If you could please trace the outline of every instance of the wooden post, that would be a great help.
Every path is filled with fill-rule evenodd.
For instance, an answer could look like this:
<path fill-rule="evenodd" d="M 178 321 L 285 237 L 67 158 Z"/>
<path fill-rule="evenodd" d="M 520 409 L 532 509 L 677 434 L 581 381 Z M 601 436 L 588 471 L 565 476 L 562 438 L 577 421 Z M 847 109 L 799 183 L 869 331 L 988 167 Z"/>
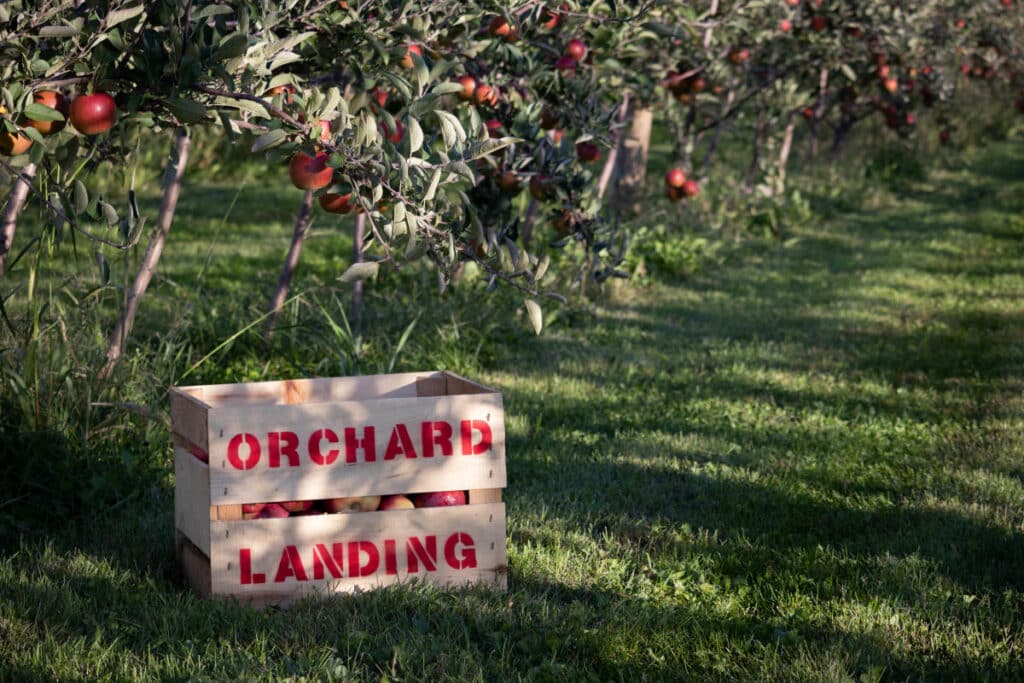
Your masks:
<path fill-rule="evenodd" d="M 623 138 L 616 195 L 616 202 L 620 210 L 638 212 L 641 207 L 641 200 L 645 184 L 648 153 L 654 112 L 648 108 L 637 108 L 633 110 L 630 132 Z"/>

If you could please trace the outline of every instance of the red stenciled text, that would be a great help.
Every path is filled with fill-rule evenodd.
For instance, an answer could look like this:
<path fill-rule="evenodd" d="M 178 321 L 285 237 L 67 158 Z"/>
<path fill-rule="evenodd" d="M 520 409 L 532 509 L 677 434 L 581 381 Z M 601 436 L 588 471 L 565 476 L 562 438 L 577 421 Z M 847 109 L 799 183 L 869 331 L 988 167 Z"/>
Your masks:
<path fill-rule="evenodd" d="M 395 538 L 381 541 L 359 540 L 315 544 L 300 551 L 298 545 L 285 545 L 279 553 L 272 553 L 267 560 L 270 566 L 260 568 L 268 571 L 255 571 L 252 548 L 240 548 L 239 553 L 239 581 L 240 585 L 266 584 L 269 576 L 271 583 L 305 582 L 368 576 L 379 574 L 390 576 L 435 572 L 446 567 L 455 570 L 473 569 L 477 567 L 476 549 L 472 536 L 465 532 L 456 532 L 440 540 L 437 535 L 413 536 L 401 542 Z"/>
<path fill-rule="evenodd" d="M 340 431 L 327 427 L 319 428 L 304 436 L 292 431 L 272 431 L 261 435 L 245 432 L 236 434 L 229 439 L 227 447 L 227 462 L 236 470 L 251 470 L 264 461 L 269 468 L 299 467 L 304 459 L 316 465 L 328 466 L 337 463 L 352 464 L 394 460 L 398 458 L 431 458 L 436 456 L 477 455 L 489 452 L 492 444 L 492 431 L 486 420 L 461 420 L 457 425 L 442 421 L 424 421 L 418 424 L 397 423 L 388 434 L 381 433 L 372 425 L 360 427 L 344 427 Z"/>

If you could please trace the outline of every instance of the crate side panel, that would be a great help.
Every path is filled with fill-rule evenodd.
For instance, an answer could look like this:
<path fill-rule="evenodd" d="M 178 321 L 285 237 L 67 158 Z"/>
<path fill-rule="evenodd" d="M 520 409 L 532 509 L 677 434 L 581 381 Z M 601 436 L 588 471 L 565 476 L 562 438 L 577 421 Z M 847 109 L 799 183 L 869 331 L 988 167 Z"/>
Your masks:
<path fill-rule="evenodd" d="M 357 376 L 338 378 L 328 378 L 311 380 L 310 402 L 334 402 L 372 400 L 390 398 L 408 398 L 417 396 L 417 382 L 422 379 L 438 376 L 439 373 L 415 372 Z"/>
<path fill-rule="evenodd" d="M 176 528 L 204 553 L 208 554 L 210 546 L 210 520 L 211 516 L 209 467 L 191 454 L 179 441 L 175 445 L 174 465 L 175 471 L 174 504 Z"/>
<path fill-rule="evenodd" d="M 211 524 L 214 538 L 211 559 L 212 591 L 214 595 L 236 595 L 243 598 L 269 595 L 345 592 L 417 580 L 448 586 L 487 583 L 504 586 L 507 571 L 505 509 L 503 503 L 368 513 L 314 516 Z"/>
<path fill-rule="evenodd" d="M 446 392 L 448 395 L 471 394 L 497 393 L 495 390 L 448 371 L 442 373 L 446 381 Z"/>
<path fill-rule="evenodd" d="M 170 390 L 170 408 L 173 433 L 177 434 L 205 451 L 209 451 L 208 434 L 208 406 L 192 395 L 184 391 L 174 389 Z"/>
<path fill-rule="evenodd" d="M 210 454 L 211 499 L 213 504 L 297 500 L 457 489 L 502 488 L 506 485 L 504 420 L 500 393 L 465 396 L 408 398 L 285 406 L 213 409 L 210 414 L 211 449 Z M 372 449 L 366 438 L 372 428 Z M 463 440 L 464 422 L 469 435 Z M 346 442 L 351 438 L 354 447 L 350 450 Z"/>
<path fill-rule="evenodd" d="M 183 575 L 199 596 L 206 598 L 211 597 L 211 578 L 210 563 L 207 557 L 183 534 L 179 531 L 176 536 L 176 543 L 177 555 Z"/>

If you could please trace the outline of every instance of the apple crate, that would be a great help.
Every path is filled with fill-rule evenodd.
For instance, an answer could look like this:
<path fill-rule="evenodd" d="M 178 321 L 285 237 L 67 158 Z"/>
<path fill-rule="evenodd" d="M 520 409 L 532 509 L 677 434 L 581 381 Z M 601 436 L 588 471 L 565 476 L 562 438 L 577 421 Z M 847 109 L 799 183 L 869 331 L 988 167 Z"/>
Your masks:
<path fill-rule="evenodd" d="M 447 586 L 485 583 L 506 588 L 506 526 L 501 493 L 506 481 L 502 394 L 447 371 L 179 387 L 170 389 L 175 462 L 175 516 L 177 556 L 186 577 L 199 594 L 209 597 L 230 596 L 259 605 L 286 604 L 304 595 L 357 591 L 416 579 Z M 253 504 L 312 501 L 322 509 L 352 499 L 444 491 L 465 491 L 466 505 L 250 519 Z"/>

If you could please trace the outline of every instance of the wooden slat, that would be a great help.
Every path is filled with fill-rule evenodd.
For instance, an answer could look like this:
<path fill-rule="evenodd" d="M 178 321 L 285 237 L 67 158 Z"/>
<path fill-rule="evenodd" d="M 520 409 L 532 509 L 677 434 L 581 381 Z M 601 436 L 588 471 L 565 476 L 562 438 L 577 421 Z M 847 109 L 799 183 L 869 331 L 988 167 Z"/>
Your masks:
<path fill-rule="evenodd" d="M 214 595 L 235 595 L 242 599 L 273 599 L 285 592 L 296 596 L 314 593 L 346 592 L 414 580 L 423 580 L 440 585 L 462 585 L 486 583 L 502 587 L 506 586 L 505 507 L 499 503 L 492 504 L 340 515 L 331 515 L 212 523 L 213 544 L 210 558 L 211 586 Z M 366 541 L 376 547 L 379 558 L 378 571 L 368 576 L 349 576 L 350 543 Z M 423 560 L 419 560 L 419 571 L 409 572 L 410 538 L 415 536 L 424 548 L 428 547 L 427 536 L 435 536 L 437 565 L 429 572 Z M 323 577 L 315 579 L 317 544 L 322 544 L 330 559 L 340 558 L 339 575 L 335 577 L 323 556 L 318 558 Z M 387 572 L 385 539 L 395 541 L 394 573 Z M 446 561 L 445 544 L 452 537 L 456 567 Z M 469 563 L 470 540 L 476 566 L 459 566 Z M 294 564 L 288 547 L 293 547 L 300 564 Z M 248 561 L 248 568 L 242 566 L 243 557 Z M 359 556 L 365 560 L 369 556 L 363 551 Z"/>
<path fill-rule="evenodd" d="M 205 553 L 209 553 L 211 511 L 210 496 L 209 467 L 195 457 L 178 441 L 175 445 L 175 482 L 174 495 L 175 527 Z"/>
<path fill-rule="evenodd" d="M 209 559 L 183 534 L 179 530 L 176 534 L 176 547 L 179 564 L 186 579 L 195 591 L 202 597 L 207 598 L 211 596 L 211 571 Z"/>
<path fill-rule="evenodd" d="M 472 395 L 293 405 L 214 408 L 210 413 L 210 468 L 211 504 L 320 499 L 329 497 L 404 493 L 456 489 L 503 488 L 506 484 L 505 461 L 505 434 L 501 394 L 478 394 Z M 447 421 L 451 426 L 453 455 L 443 456 L 437 448 L 433 457 L 422 457 L 420 426 L 425 421 Z M 260 443 L 260 459 L 252 469 L 238 470 L 227 461 L 228 445 L 235 434 L 252 433 Z M 461 455 L 460 420 L 485 421 L 491 432 L 491 448 L 482 454 Z M 345 462 L 344 428 L 353 427 L 360 438 L 367 424 L 375 428 L 375 461 L 365 463 L 363 450 L 357 450 L 358 462 L 350 464 Z M 269 432 L 292 431 L 297 437 L 298 466 L 291 466 L 284 457 L 279 468 L 270 468 Z M 337 459 L 328 465 L 314 463 L 307 448 L 312 434 L 327 427 L 336 434 L 339 444 L 324 443 L 323 451 L 338 449 Z M 399 456 L 388 461 L 384 458 L 391 436 L 398 423 L 406 426 L 417 457 Z M 239 455 L 248 458 L 249 449 L 243 446 Z"/>
<path fill-rule="evenodd" d="M 243 519 L 242 512 L 242 508 L 241 504 L 232 504 L 228 505 L 212 506 L 216 513 L 216 519 L 220 521 L 237 521 Z M 262 502 L 260 501 L 249 501 L 252 502 Z"/>
<path fill-rule="evenodd" d="M 446 379 L 440 375 L 435 376 L 425 377 L 416 380 L 416 396 L 421 397 L 429 397 L 442 396 L 446 395 Z"/>
<path fill-rule="evenodd" d="M 216 385 L 198 385 L 175 388 L 171 391 L 202 397 L 202 402 L 211 407 L 238 405 L 273 405 L 288 404 L 290 395 L 301 396 L 303 402 L 317 402 L 363 400 L 387 398 L 412 397 L 416 395 L 416 381 L 421 378 L 437 376 L 441 373 L 417 372 L 330 378 L 282 380 Z"/>
<path fill-rule="evenodd" d="M 470 489 L 468 492 L 468 503 L 472 505 L 498 503 L 502 501 L 502 488 L 491 488 L 489 489 Z"/>
<path fill-rule="evenodd" d="M 293 380 L 284 381 L 285 398 L 284 402 L 287 404 L 299 404 L 309 401 L 310 395 L 310 387 L 308 382 L 301 382 Z"/>
<path fill-rule="evenodd" d="M 172 431 L 207 452 L 209 448 L 208 439 L 208 415 L 209 407 L 187 392 L 171 388 L 170 394 L 170 408 L 172 423 Z"/>
<path fill-rule="evenodd" d="M 446 395 L 498 393 L 495 390 L 445 370 L 442 374 L 446 381 Z"/>

